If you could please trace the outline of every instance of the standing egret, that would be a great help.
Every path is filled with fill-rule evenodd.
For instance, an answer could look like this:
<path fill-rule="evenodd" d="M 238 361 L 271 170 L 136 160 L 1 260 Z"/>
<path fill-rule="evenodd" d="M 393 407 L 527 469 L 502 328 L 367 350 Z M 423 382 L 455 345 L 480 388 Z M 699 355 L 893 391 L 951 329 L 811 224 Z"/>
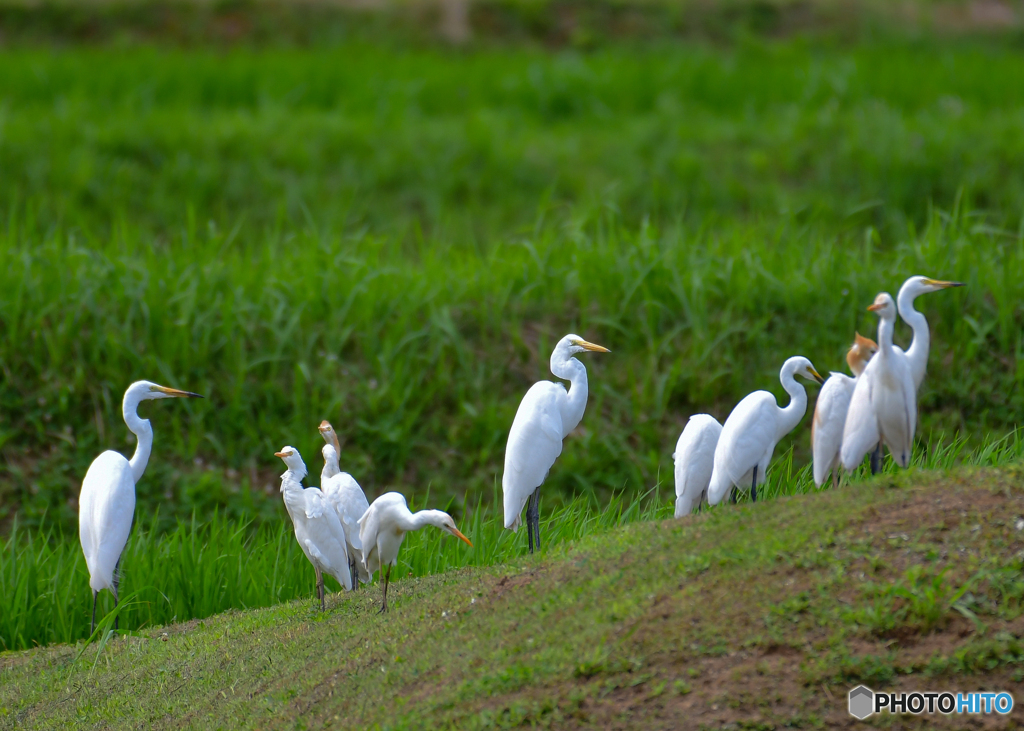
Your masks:
<path fill-rule="evenodd" d="M 359 581 L 368 582 L 369 577 L 363 564 L 362 547 L 359 537 L 359 528 L 358 521 L 369 507 L 364 491 L 350 474 L 340 471 L 338 454 L 340 445 L 332 426 L 325 420 L 320 424 L 319 431 L 327 443 L 322 450 L 325 462 L 321 477 L 321 490 L 336 512 L 344 528 L 354 588 L 358 588 Z"/>
<path fill-rule="evenodd" d="M 734 409 L 725 422 L 714 454 L 714 468 L 708 491 L 709 504 L 718 504 L 736 487 L 743 489 L 750 485 L 752 500 L 756 501 L 756 486 L 765 482 L 767 469 L 778 441 L 796 427 L 806 411 L 807 395 L 804 387 L 794 379 L 796 375 L 822 383 L 822 379 L 806 357 L 796 356 L 785 361 L 780 372 L 780 381 L 790 397 L 790 403 L 784 408 L 779 407 L 774 396 L 766 391 L 756 391 L 745 397 Z"/>
<path fill-rule="evenodd" d="M 168 388 L 146 381 L 139 381 L 130 385 L 123 397 L 122 414 L 127 427 L 137 438 L 136 450 L 130 461 L 118 452 L 108 450 L 100 454 L 91 464 L 83 480 L 79 500 L 80 540 L 90 575 L 90 583 L 93 593 L 92 630 L 95 631 L 95 614 L 98 593 L 104 589 L 110 589 L 117 605 L 120 576 L 120 560 L 130 532 L 135 506 L 135 485 L 143 477 L 152 449 L 153 433 L 150 421 L 139 417 L 136 411 L 141 401 L 169 398 L 203 398 L 199 394 Z"/>
<path fill-rule="evenodd" d="M 877 349 L 876 342 L 855 332 L 855 341 L 847 353 L 846 359 L 853 377 L 837 372 L 832 372 L 819 393 L 812 422 L 811 437 L 813 460 L 813 478 L 816 485 L 820 488 L 831 470 L 834 487 L 838 485 L 840 454 L 846 417 L 856 381 Z"/>
<path fill-rule="evenodd" d="M 844 469 L 849 472 L 860 464 L 865 454 L 881 442 L 886 444 L 895 462 L 902 467 L 909 466 L 916 423 L 916 392 L 909 359 L 896 354 L 892 342 L 897 312 L 895 303 L 889 293 L 881 293 L 867 309 L 880 315 L 878 334 L 878 351 L 857 380 L 846 417 L 842 441 L 841 460 Z M 872 459 L 872 474 L 880 470 L 880 460 Z"/>
<path fill-rule="evenodd" d="M 318 595 L 321 611 L 325 611 L 325 591 L 323 573 L 331 575 L 347 590 L 352 590 L 352 584 L 344 529 L 335 511 L 318 488 L 303 488 L 301 481 L 307 474 L 306 467 L 297 449 L 286 446 L 274 455 L 283 459 L 287 469 L 282 475 L 281 491 L 286 508 L 292 522 L 296 538 L 302 550 L 315 569 Z"/>
<path fill-rule="evenodd" d="M 562 440 L 572 432 L 582 419 L 588 396 L 587 372 L 583 364 L 572 356 L 581 352 L 611 352 L 606 348 L 586 341 L 574 334 L 568 334 L 558 342 L 550 358 L 550 372 L 558 378 L 569 380 L 571 385 L 567 392 L 563 384 L 546 381 L 536 382 L 523 398 L 511 427 L 506 449 L 502 483 L 504 499 L 504 527 L 516 531 L 521 522 L 521 512 L 529 500 L 526 517 L 530 552 L 540 548 L 539 525 L 539 488 L 562 449 Z"/>
<path fill-rule="evenodd" d="M 675 463 L 674 468 L 676 499 L 674 516 L 678 518 L 692 512 L 695 505 L 699 509 L 704 499 L 713 474 L 715 449 L 722 431 L 722 425 L 713 417 L 707 414 L 697 414 L 690 417 L 678 440 L 673 456 Z"/>
<path fill-rule="evenodd" d="M 413 513 L 409 510 L 404 496 L 396 492 L 389 492 L 377 498 L 359 521 L 365 567 L 370 576 L 382 567 L 383 602 L 379 613 L 387 612 L 387 593 L 391 568 L 397 564 L 397 556 L 406 533 L 431 525 L 462 540 L 472 548 L 473 544 L 457 529 L 451 516 L 441 510 L 424 510 Z"/>
<path fill-rule="evenodd" d="M 927 321 L 923 314 L 915 309 L 914 301 L 919 295 L 965 285 L 959 282 L 936 280 L 921 276 L 913 276 L 906 280 L 899 290 L 897 301 L 899 316 L 913 329 L 913 338 L 910 347 L 904 352 L 910 368 L 916 392 L 920 387 L 926 372 L 930 343 L 930 334 Z M 893 346 L 893 350 L 899 355 L 904 353 L 898 346 Z"/>

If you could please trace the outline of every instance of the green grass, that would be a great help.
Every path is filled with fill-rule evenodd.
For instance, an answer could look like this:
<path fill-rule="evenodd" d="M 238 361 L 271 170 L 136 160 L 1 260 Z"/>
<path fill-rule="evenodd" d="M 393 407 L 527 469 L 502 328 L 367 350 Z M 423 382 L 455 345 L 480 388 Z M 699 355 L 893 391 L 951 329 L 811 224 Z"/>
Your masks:
<path fill-rule="evenodd" d="M 171 531 L 159 531 L 157 520 L 142 518 L 134 529 L 123 558 L 122 596 L 132 597 L 120 613 L 121 628 L 136 629 L 206 617 L 231 609 L 250 609 L 314 595 L 314 575 L 286 521 L 276 520 L 254 528 L 246 522 L 214 516 L 213 520 L 181 522 Z M 77 538 L 54 535 L 52 531 L 14 529 L 0 549 L 0 648 L 19 649 L 45 644 L 74 642 L 89 636 L 92 604 L 87 572 Z M 525 533 L 504 531 L 498 495 L 475 505 L 448 505 L 474 546 L 470 549 L 433 529 L 407 535 L 394 578 L 440 574 L 467 567 L 498 566 L 517 562 L 525 551 Z M 545 554 L 629 523 L 670 518 L 674 507 L 658 484 L 645 494 L 619 493 L 600 506 L 585 494 L 562 504 L 543 499 L 542 530 Z M 960 465 L 993 466 L 1009 464 L 1024 457 L 1024 438 L 1018 431 L 969 451 L 964 440 L 937 441 L 935 449 L 917 451 L 914 468 L 948 470 Z M 808 466 L 796 467 L 790 450 L 773 463 L 767 485 L 759 491 L 763 501 L 816 492 Z M 882 594 L 873 605 L 877 622 L 900 621 L 891 609 L 900 594 Z M 112 609 L 112 596 L 102 593 L 97 616 L 102 617 Z M 420 506 L 413 502 L 413 510 L 432 505 L 429 494 Z M 341 588 L 328 579 L 334 590 Z"/>
<path fill-rule="evenodd" d="M 343 463 L 373 495 L 390 488 L 473 504 L 490 498 L 515 408 L 531 382 L 547 376 L 548 351 L 560 335 L 574 330 L 614 351 L 587 359 L 593 391 L 582 428 L 548 478 L 551 499 L 643 491 L 669 470 L 668 456 L 689 413 L 707 410 L 722 418 L 745 393 L 761 387 L 781 393 L 776 374 L 784 358 L 800 352 L 822 371 L 840 368 L 854 329 L 875 330 L 866 303 L 916 273 L 966 281 L 968 288 L 922 299 L 934 336 L 928 377 L 921 395 L 922 433 L 966 434 L 975 444 L 1015 426 L 1024 403 L 1024 227 L 1024 150 L 1019 141 L 1024 94 L 1014 80 L 1021 54 L 1011 43 L 878 41 L 843 47 L 806 42 L 636 46 L 610 44 L 590 54 L 525 47 L 379 47 L 360 41 L 330 47 L 221 50 L 163 46 L 10 48 L 0 56 L 0 316 L 6 336 L 0 344 L 0 520 L 74 527 L 78 486 L 91 459 L 105 447 L 132 450 L 118 408 L 125 385 L 142 377 L 205 393 L 203 403 L 146 405 L 156 433 L 156 451 L 138 490 L 142 511 L 161 515 L 161 529 L 218 507 L 230 518 L 263 520 L 276 512 L 274 452 L 288 442 L 312 458 L 320 419 L 332 419 L 344 443 Z M 806 431 L 799 428 L 781 449 L 795 445 L 798 465 L 808 457 Z"/>
<path fill-rule="evenodd" d="M 1017 522 L 1024 511 L 1020 461 L 1001 468 L 901 472 L 833 491 L 719 509 L 681 520 L 640 521 L 554 546 L 538 557 L 521 556 L 501 566 L 406 579 L 395 584 L 391 613 L 375 615 L 380 590 L 330 596 L 328 613 L 320 614 L 309 599 L 145 632 L 93 646 L 64 646 L 0 655 L 0 728 L 49 728 L 63 724 L 164 727 L 296 728 L 326 725 L 357 728 L 607 727 L 614 723 L 654 726 L 821 726 L 846 722 L 845 692 L 858 683 L 899 691 L 980 687 L 1012 690 L 1024 675 L 1024 589 Z M 890 607 L 888 624 L 878 625 L 869 609 L 880 601 Z M 906 717 L 900 722 L 916 728 L 928 720 Z"/>

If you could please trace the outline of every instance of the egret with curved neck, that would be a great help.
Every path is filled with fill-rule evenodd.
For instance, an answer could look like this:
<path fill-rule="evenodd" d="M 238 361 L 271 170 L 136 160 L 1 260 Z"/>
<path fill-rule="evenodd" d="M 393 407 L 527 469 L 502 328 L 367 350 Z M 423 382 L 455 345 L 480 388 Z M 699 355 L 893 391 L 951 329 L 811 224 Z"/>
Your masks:
<path fill-rule="evenodd" d="M 550 358 L 550 372 L 557 377 L 571 382 L 568 390 L 560 383 L 541 381 L 534 384 L 525 395 L 518 409 L 510 431 L 506 449 L 502 481 L 505 527 L 516 532 L 521 522 L 521 512 L 529 501 L 526 518 L 530 553 L 540 548 L 539 525 L 539 488 L 561 451 L 563 439 L 577 427 L 583 417 L 588 397 L 587 368 L 573 356 L 584 351 L 608 353 L 608 349 L 585 340 L 574 334 L 568 334 L 558 342 Z"/>
<path fill-rule="evenodd" d="M 325 497 L 334 509 L 344 528 L 354 589 L 358 587 L 359 581 L 367 582 L 369 577 L 363 564 L 358 522 L 369 506 L 364 492 L 355 479 L 348 473 L 341 471 L 339 463 L 339 440 L 330 423 L 325 420 L 320 425 L 319 430 L 326 443 L 322 449 L 324 460 L 324 467 L 321 474 L 321 489 Z"/>
<path fill-rule="evenodd" d="M 880 293 L 868 310 L 879 314 L 878 351 L 857 380 L 847 414 L 842 438 L 841 461 L 844 469 L 849 472 L 859 466 L 864 456 L 881 442 L 886 444 L 894 461 L 901 467 L 907 467 L 910 461 L 912 444 L 916 427 L 916 391 L 909 359 L 896 352 L 892 343 L 897 313 L 896 305 L 889 293 Z M 872 459 L 872 473 L 881 469 L 880 460 Z"/>
<path fill-rule="evenodd" d="M 121 557 L 129 535 L 135 507 L 135 485 L 142 478 L 152 452 L 153 432 L 150 420 L 140 418 L 136 412 L 141 401 L 169 398 L 203 398 L 198 394 L 169 388 L 146 381 L 138 381 L 129 386 L 123 397 L 122 412 L 125 423 L 137 439 L 136 449 L 130 461 L 118 452 L 108 450 L 100 454 L 91 464 L 83 480 L 79 500 L 79 517 L 80 539 L 90 576 L 90 586 L 93 592 L 92 631 L 95 630 L 96 603 L 99 592 L 107 588 L 113 593 L 117 607 L 120 575 L 119 566 Z"/>
<path fill-rule="evenodd" d="M 382 569 L 382 600 L 381 613 L 387 611 L 387 595 L 391 568 L 397 564 L 397 556 L 406 533 L 429 526 L 433 526 L 463 541 L 472 548 L 473 544 L 457 529 L 451 516 L 441 510 L 423 510 L 413 513 L 409 510 L 404 496 L 396 492 L 389 492 L 377 498 L 359 520 L 360 532 L 359 536 L 363 549 L 364 565 L 371 578 L 378 569 Z"/>
<path fill-rule="evenodd" d="M 907 279 L 901 287 L 897 297 L 897 306 L 900 317 L 913 329 L 913 337 L 910 347 L 904 352 L 897 346 L 892 347 L 896 353 L 905 355 L 913 378 L 915 390 L 919 389 L 926 372 L 930 345 L 930 330 L 925 316 L 915 308 L 914 301 L 920 295 L 965 285 L 959 282 L 936 280 L 921 276 L 914 276 Z"/>
<path fill-rule="evenodd" d="M 785 360 L 780 372 L 780 381 L 790 397 L 790 403 L 785 407 L 779 407 L 775 398 L 769 391 L 757 391 L 749 394 L 735 407 L 723 426 L 714 454 L 714 467 L 707 494 L 710 505 L 719 503 L 731 492 L 735 501 L 734 487 L 742 489 L 750 488 L 752 500 L 756 501 L 757 485 L 765 483 L 767 469 L 778 441 L 796 427 L 806 412 L 807 396 L 804 386 L 795 380 L 796 375 L 822 384 L 822 379 L 808 359 L 800 355 Z"/>

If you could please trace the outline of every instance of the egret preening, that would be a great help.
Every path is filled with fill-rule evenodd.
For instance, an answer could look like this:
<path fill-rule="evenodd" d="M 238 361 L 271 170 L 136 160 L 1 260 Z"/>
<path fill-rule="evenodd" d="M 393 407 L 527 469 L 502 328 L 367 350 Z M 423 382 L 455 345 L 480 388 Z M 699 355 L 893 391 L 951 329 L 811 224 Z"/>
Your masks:
<path fill-rule="evenodd" d="M 168 398 L 203 398 L 199 394 L 168 388 L 146 381 L 138 381 L 130 385 L 123 397 L 122 412 L 125 423 L 137 439 L 136 449 L 130 461 L 118 452 L 108 450 L 100 454 L 91 464 L 83 480 L 79 500 L 80 539 L 90 576 L 90 586 L 93 592 L 92 630 L 95 630 L 95 613 L 98 593 L 104 589 L 110 589 L 117 605 L 120 574 L 119 567 L 121 555 L 127 542 L 133 518 L 135 503 L 135 485 L 142 478 L 152 450 L 153 432 L 150 421 L 139 417 L 137 413 L 138 406 L 142 401 Z"/>
<path fill-rule="evenodd" d="M 336 512 L 318 488 L 303 488 L 301 481 L 307 474 L 306 466 L 297 450 L 287 446 L 274 454 L 283 460 L 288 470 L 282 474 L 281 490 L 285 506 L 293 524 L 295 535 L 300 547 L 315 569 L 318 595 L 321 611 L 325 611 L 325 591 L 323 574 L 327 573 L 337 579 L 346 590 L 351 590 L 352 586 L 345 532 Z"/>
<path fill-rule="evenodd" d="M 857 380 L 847 413 L 842 440 L 841 461 L 846 472 L 856 469 L 867 453 L 878 445 L 880 458 L 880 441 L 886 444 L 895 462 L 903 468 L 909 465 L 916 424 L 916 392 L 909 358 L 896 354 L 892 341 L 897 313 L 896 305 L 889 293 L 880 293 L 868 310 L 878 313 L 880 317 L 878 333 L 878 351 Z M 880 459 L 872 458 L 872 474 L 880 469 Z"/>
<path fill-rule="evenodd" d="M 431 525 L 462 540 L 472 548 L 472 542 L 457 529 L 451 516 L 441 510 L 424 510 L 413 513 L 409 510 L 404 496 L 396 492 L 389 492 L 377 498 L 359 521 L 365 568 L 370 576 L 381 568 L 383 599 L 380 612 L 387 612 L 387 593 L 391 568 L 397 564 L 397 556 L 406 533 Z"/>
<path fill-rule="evenodd" d="M 673 457 L 675 462 L 674 473 L 676 494 L 675 517 L 681 517 L 692 512 L 695 506 L 699 509 L 704 499 L 713 474 L 715 450 L 723 427 L 715 418 L 707 414 L 698 414 L 690 417 L 678 440 Z"/>
<path fill-rule="evenodd" d="M 916 394 L 925 376 L 930 345 L 930 334 L 927 321 L 923 314 L 914 308 L 914 300 L 920 295 L 948 288 L 965 286 L 958 282 L 936 280 L 921 276 L 913 276 L 906 280 L 899 291 L 897 301 L 899 316 L 913 329 L 913 339 L 905 354 L 912 376 Z M 904 352 L 895 345 L 892 349 L 898 354 Z"/>
<path fill-rule="evenodd" d="M 369 577 L 363 564 L 362 547 L 359 537 L 359 528 L 358 521 L 369 507 L 365 494 L 357 482 L 350 474 L 340 471 L 339 462 L 339 444 L 336 434 L 330 424 L 325 420 L 320 424 L 319 431 L 327 443 L 322 450 L 325 462 L 321 477 L 321 490 L 336 512 L 344 528 L 354 589 L 358 587 L 359 581 L 368 582 Z"/>
<path fill-rule="evenodd" d="M 807 397 L 805 388 L 794 379 L 797 375 L 823 384 L 823 380 L 806 357 L 796 356 L 785 361 L 780 372 L 782 386 L 790 396 L 790 403 L 784 408 L 779 407 L 774 396 L 766 391 L 757 391 L 746 396 L 734 409 L 725 422 L 714 454 L 714 468 L 708 491 L 709 504 L 718 504 L 736 487 L 742 489 L 750 487 L 752 500 L 756 501 L 756 486 L 765 482 L 767 469 L 778 441 L 796 427 L 806 411 Z"/>
<path fill-rule="evenodd" d="M 546 381 L 536 382 L 523 398 L 512 425 L 507 443 L 502 481 L 504 504 L 504 526 L 516 532 L 521 522 L 521 512 L 529 500 L 526 517 L 530 552 L 540 548 L 539 525 L 539 488 L 562 449 L 562 440 L 575 429 L 583 417 L 588 395 L 587 371 L 583 364 L 573 356 L 582 352 L 610 352 L 606 348 L 586 341 L 574 334 L 568 334 L 558 342 L 550 358 L 550 371 L 555 377 L 571 381 L 567 392 L 563 384 Z"/>
<path fill-rule="evenodd" d="M 811 432 L 814 483 L 820 488 L 831 470 L 834 487 L 838 485 L 841 446 L 846 417 L 856 381 L 877 349 L 876 342 L 855 332 L 855 341 L 845 357 L 853 377 L 833 371 L 822 388 L 817 399 Z"/>

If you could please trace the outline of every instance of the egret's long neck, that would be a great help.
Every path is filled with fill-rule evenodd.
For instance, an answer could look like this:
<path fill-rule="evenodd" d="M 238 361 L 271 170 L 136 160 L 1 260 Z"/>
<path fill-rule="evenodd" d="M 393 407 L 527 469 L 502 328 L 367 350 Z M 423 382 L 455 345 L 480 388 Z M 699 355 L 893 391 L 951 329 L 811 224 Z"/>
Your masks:
<path fill-rule="evenodd" d="M 779 377 L 785 391 L 790 395 L 790 403 L 784 408 L 780 408 L 779 431 L 775 438 L 779 439 L 793 430 L 804 416 L 807 405 L 807 395 L 804 386 L 797 382 L 792 371 L 786 370 Z"/>
<path fill-rule="evenodd" d="M 893 337 L 895 326 L 895 318 L 881 317 L 878 330 L 878 351 L 874 357 L 886 362 L 893 356 Z M 917 340 L 915 335 L 915 341 Z"/>
<path fill-rule="evenodd" d="M 911 344 L 906 353 L 915 381 L 918 385 L 924 375 L 930 346 L 930 334 L 928 324 L 925 316 L 914 308 L 915 292 L 900 290 L 897 304 L 900 317 L 912 328 L 913 336 Z"/>
<path fill-rule="evenodd" d="M 148 463 L 152 448 L 153 434 L 149 420 L 141 419 L 137 414 L 137 409 L 140 399 L 130 398 L 126 395 L 123 405 L 123 418 L 129 429 L 137 437 L 137 445 L 133 456 L 129 462 L 135 484 L 141 479 Z"/>
<path fill-rule="evenodd" d="M 430 525 L 440 528 L 443 523 L 443 518 L 447 516 L 443 511 L 435 510 L 422 510 L 415 513 L 407 511 L 399 516 L 397 522 L 398 527 L 405 532 L 417 530 Z"/>
<path fill-rule="evenodd" d="M 586 367 L 577 359 L 571 357 L 561 361 L 551 361 L 551 372 L 558 378 L 570 381 L 566 404 L 563 408 L 562 418 L 563 432 L 563 438 L 573 431 L 582 419 L 586 407 L 588 396 L 588 383 Z"/>

